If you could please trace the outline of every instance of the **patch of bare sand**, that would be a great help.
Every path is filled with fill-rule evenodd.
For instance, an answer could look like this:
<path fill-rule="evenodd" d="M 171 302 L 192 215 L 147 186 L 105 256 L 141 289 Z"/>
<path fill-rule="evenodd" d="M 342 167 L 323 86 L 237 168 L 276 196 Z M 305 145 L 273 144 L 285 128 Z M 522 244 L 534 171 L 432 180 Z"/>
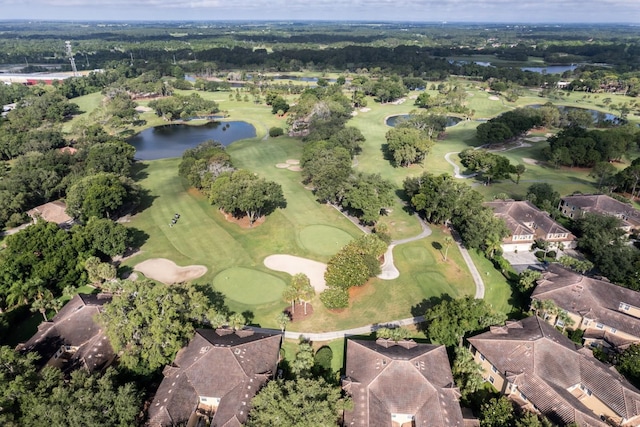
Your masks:
<path fill-rule="evenodd" d="M 536 137 L 527 137 L 526 140 L 532 142 L 537 142 L 546 141 L 547 139 L 546 137 L 538 136 Z"/>
<path fill-rule="evenodd" d="M 284 254 L 269 255 L 264 260 L 264 265 L 268 268 L 277 271 L 281 271 L 293 275 L 300 273 L 306 274 L 317 293 L 321 292 L 327 288 L 324 278 L 324 275 L 327 267 L 326 264 L 308 259 Z"/>
<path fill-rule="evenodd" d="M 498 101 L 499 99 L 499 97 L 492 95 L 493 96 L 489 96 L 488 99 L 494 101 Z"/>
<path fill-rule="evenodd" d="M 302 169 L 301 167 L 296 165 L 291 165 L 293 166 L 289 166 L 287 169 L 291 171 L 298 172 L 302 171 Z"/>
<path fill-rule="evenodd" d="M 194 265 L 183 267 L 178 266 L 171 260 L 163 258 L 153 258 L 135 265 L 134 270 L 139 272 L 148 278 L 159 281 L 166 284 L 172 284 L 190 281 L 203 276 L 207 271 L 207 267 L 200 265 Z"/>
<path fill-rule="evenodd" d="M 295 159 L 287 159 L 286 162 L 287 164 L 292 165 L 297 165 L 301 162 L 299 160 Z"/>
<path fill-rule="evenodd" d="M 537 165 L 538 163 L 538 161 L 534 159 L 530 158 L 524 158 L 523 156 L 522 160 L 524 163 L 532 165 Z"/>
<path fill-rule="evenodd" d="M 289 167 L 290 165 L 287 163 L 279 163 L 275 165 L 277 167 L 275 168 L 285 169 Z"/>

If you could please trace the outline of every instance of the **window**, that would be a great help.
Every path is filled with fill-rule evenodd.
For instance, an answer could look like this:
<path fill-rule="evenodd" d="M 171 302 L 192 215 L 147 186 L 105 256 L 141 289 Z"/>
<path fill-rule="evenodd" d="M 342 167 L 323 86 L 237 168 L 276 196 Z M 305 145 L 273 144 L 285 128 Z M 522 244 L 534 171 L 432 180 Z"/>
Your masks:
<path fill-rule="evenodd" d="M 631 310 L 630 309 L 630 305 L 622 302 L 619 305 L 619 309 L 625 311 Z"/>
<path fill-rule="evenodd" d="M 555 323 L 555 326 L 562 327 L 566 326 L 565 325 L 564 321 L 563 321 L 559 319 L 557 319 Z"/>
<path fill-rule="evenodd" d="M 480 359 L 481 361 L 485 361 L 486 360 L 484 356 L 481 354 L 480 355 Z"/>
<path fill-rule="evenodd" d="M 495 379 L 493 376 L 489 376 L 489 381 L 492 385 L 493 383 L 494 385 Z"/>
<path fill-rule="evenodd" d="M 527 397 L 521 392 L 519 393 L 521 398 L 525 401 L 527 401 Z"/>
<path fill-rule="evenodd" d="M 492 365 L 491 368 L 492 372 L 496 373 L 498 372 L 496 367 Z"/>
<path fill-rule="evenodd" d="M 596 323 L 596 328 L 601 329 L 605 328 L 603 327 L 605 326 L 601 323 Z"/>
<path fill-rule="evenodd" d="M 610 331 L 611 333 L 615 334 L 617 331 L 617 329 L 612 327 L 611 326 Z"/>

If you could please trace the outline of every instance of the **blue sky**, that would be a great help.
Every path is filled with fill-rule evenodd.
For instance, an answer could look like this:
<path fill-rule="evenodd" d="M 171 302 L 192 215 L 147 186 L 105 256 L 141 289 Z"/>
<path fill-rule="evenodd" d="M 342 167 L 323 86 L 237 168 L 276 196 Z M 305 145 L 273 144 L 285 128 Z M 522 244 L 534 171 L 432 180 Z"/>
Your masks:
<path fill-rule="evenodd" d="M 469 22 L 560 23 L 566 22 L 603 23 L 619 22 L 640 24 L 640 0 L 310 0 L 90 0 L 0 0 L 0 19 L 58 19 L 81 20 L 204 20 L 209 21 L 226 20 L 348 20 L 449 22 Z"/>

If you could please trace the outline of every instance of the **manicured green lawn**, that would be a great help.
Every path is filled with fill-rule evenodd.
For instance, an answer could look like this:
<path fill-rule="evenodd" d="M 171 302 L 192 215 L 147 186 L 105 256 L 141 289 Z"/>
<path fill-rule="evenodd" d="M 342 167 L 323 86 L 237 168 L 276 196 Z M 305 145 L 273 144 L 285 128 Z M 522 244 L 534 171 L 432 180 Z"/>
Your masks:
<path fill-rule="evenodd" d="M 224 293 L 227 298 L 250 305 L 257 305 L 271 302 L 279 300 L 286 285 L 283 280 L 270 274 L 248 268 L 235 267 L 224 270 L 214 278 L 213 283 L 214 288 Z"/>
<path fill-rule="evenodd" d="M 251 314 L 252 323 L 267 327 L 277 327 L 275 316 L 287 305 L 280 297 L 281 287 L 291 279 L 288 274 L 268 270 L 263 264 L 264 257 L 273 254 L 290 254 L 324 262 L 349 240 L 362 233 L 331 206 L 319 204 L 301 182 L 300 173 L 275 167 L 287 160 L 299 160 L 302 152 L 301 140 L 287 137 L 265 138 L 271 126 L 286 127 L 286 119 L 272 115 L 269 107 L 248 102 L 229 100 L 229 92 L 199 93 L 203 97 L 216 100 L 230 120 L 244 120 L 256 126 L 257 138 L 234 142 L 228 148 L 235 166 L 253 171 L 281 184 L 288 206 L 270 215 L 264 223 L 251 228 L 243 228 L 226 220 L 202 195 L 189 189 L 177 175 L 179 159 L 168 159 L 143 163 L 138 182 L 149 191 L 149 207 L 134 217 L 130 224 L 149 235 L 139 254 L 125 262 L 129 267 L 151 257 L 167 257 L 180 265 L 205 264 L 209 272 L 198 281 L 227 296 L 226 302 L 232 310 Z M 314 315 L 304 321 L 290 325 L 289 330 L 318 331 L 338 330 L 422 314 L 430 297 L 473 295 L 476 288 L 455 246 L 449 250 L 447 262 L 440 249 L 446 232 L 433 226 L 433 235 L 426 239 L 396 247 L 394 254 L 400 277 L 389 282 L 373 278 L 364 286 L 351 291 L 350 308 L 337 312 L 330 312 L 324 309 L 317 296 L 312 300 Z M 444 161 L 444 154 L 480 145 L 475 138 L 476 117 L 488 118 L 520 105 L 546 102 L 530 90 L 515 103 L 492 100 L 479 83 L 460 79 L 454 83 L 467 90 L 469 107 L 474 110 L 473 119 L 447 129 L 446 138 L 436 143 L 423 165 L 415 165 L 409 168 L 396 168 L 384 156 L 385 133 L 390 129 L 385 123 L 385 117 L 414 111 L 413 98 L 401 104 L 379 104 L 370 99 L 367 111 L 361 111 L 348 123 L 362 131 L 367 140 L 353 165 L 357 171 L 379 174 L 401 188 L 404 178 L 428 172 L 437 173 L 452 173 L 452 167 Z M 531 182 L 549 182 L 562 194 L 578 191 L 594 192 L 588 171 L 557 169 L 530 162 L 519 186 L 508 180 L 489 186 L 475 185 L 488 200 L 499 192 L 521 198 Z M 480 254 L 471 254 L 487 285 L 486 298 L 497 310 L 508 312 L 512 310 L 511 288 L 502 275 Z M 398 190 L 396 202 L 380 221 L 389 225 L 393 239 L 415 236 L 421 231 L 419 223 L 405 208 Z M 543 142 L 503 153 L 515 163 L 523 163 L 525 158 L 540 161 Z M 163 123 L 152 113 L 144 113 L 148 125 Z M 181 214 L 180 222 L 171 229 L 168 224 L 176 211 Z M 565 101 L 570 105 L 579 99 L 573 95 Z M 86 99 L 87 106 L 96 99 Z"/>
<path fill-rule="evenodd" d="M 299 233 L 300 242 L 303 247 L 311 252 L 321 255 L 330 256 L 335 254 L 352 239 L 352 236 L 342 230 L 334 227 L 323 225 L 311 225 L 302 229 Z"/>
<path fill-rule="evenodd" d="M 276 296 L 282 290 L 276 290 L 271 299 L 256 295 L 256 287 L 263 291 L 264 274 L 287 283 L 290 275 L 269 270 L 261 264 L 266 256 L 278 253 L 297 255 L 324 262 L 330 258 L 329 247 L 336 244 L 336 238 L 347 240 L 362 233 L 331 206 L 318 204 L 300 182 L 300 173 L 276 168 L 275 163 L 299 157 L 300 149 L 298 142 L 288 137 L 263 141 L 254 139 L 231 144 L 229 151 L 237 166 L 245 167 L 282 184 L 288 207 L 273 214 L 262 224 L 249 229 L 229 222 L 200 194 L 185 188 L 185 184 L 177 175 L 178 158 L 146 162 L 139 174 L 139 183 L 150 192 L 150 206 L 134 217 L 128 225 L 142 230 L 149 236 L 138 255 L 126 261 L 126 265 L 132 266 L 148 258 L 166 257 L 181 265 L 202 264 L 210 270 L 197 282 L 209 284 L 214 290 L 226 293 L 228 307 L 239 312 L 251 311 L 254 323 L 277 328 L 275 315 L 287 305 Z M 354 291 L 351 307 L 337 314 L 326 311 L 316 296 L 312 302 L 315 314 L 300 324 L 290 325 L 291 330 L 324 331 L 347 328 L 412 316 L 412 307 L 427 299 L 444 293 L 454 296 L 473 293 L 473 283 L 456 249 L 451 248 L 446 264 L 440 252 L 433 247 L 434 242 L 445 236 L 437 228 L 430 238 L 397 247 L 395 253 L 396 264 L 401 272 L 400 278 L 389 282 L 374 278 L 365 286 Z M 319 243 L 322 250 L 309 248 L 312 234 L 317 231 L 322 231 Z M 181 213 L 180 222 L 170 229 L 169 222 L 175 212 Z M 250 275 L 226 274 L 240 270 Z M 246 286 L 252 279 L 259 283 Z M 326 241 L 328 234 L 333 240 Z"/>

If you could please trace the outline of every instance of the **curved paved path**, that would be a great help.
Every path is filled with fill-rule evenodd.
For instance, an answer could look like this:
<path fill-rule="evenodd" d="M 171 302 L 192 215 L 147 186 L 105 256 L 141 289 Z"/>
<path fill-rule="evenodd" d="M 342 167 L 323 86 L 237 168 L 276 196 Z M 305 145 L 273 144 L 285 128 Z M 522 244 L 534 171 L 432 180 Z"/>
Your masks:
<path fill-rule="evenodd" d="M 461 174 L 461 171 L 459 166 L 454 162 L 450 159 L 450 156 L 454 154 L 458 154 L 460 152 L 450 152 L 445 154 L 444 158 L 449 164 L 453 166 L 454 172 L 454 177 L 456 178 L 463 179 L 467 179 L 473 177 L 477 175 L 477 173 L 474 173 L 466 175 Z"/>
<path fill-rule="evenodd" d="M 403 239 L 392 241 L 389 245 L 387 250 L 384 255 L 384 262 L 381 267 L 381 273 L 377 277 L 384 280 L 392 280 L 398 278 L 400 273 L 394 265 L 393 250 L 396 245 L 407 243 L 425 238 L 432 234 L 431 230 L 422 218 L 415 214 L 416 218 L 418 218 L 422 228 L 422 232 L 415 236 Z"/>

